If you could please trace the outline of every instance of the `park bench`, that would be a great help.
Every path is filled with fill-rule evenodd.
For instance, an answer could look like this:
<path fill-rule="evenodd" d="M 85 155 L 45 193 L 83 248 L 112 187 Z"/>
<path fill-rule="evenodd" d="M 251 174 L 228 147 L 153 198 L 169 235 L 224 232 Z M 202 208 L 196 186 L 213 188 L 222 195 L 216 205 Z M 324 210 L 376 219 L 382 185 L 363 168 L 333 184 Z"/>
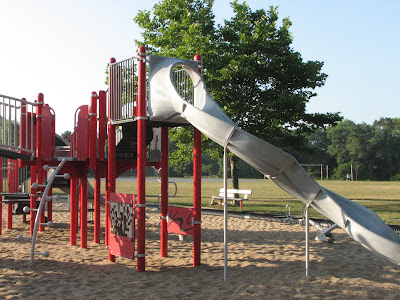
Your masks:
<path fill-rule="evenodd" d="M 232 205 L 236 205 L 237 202 L 241 203 L 240 204 L 240 210 L 242 210 L 243 205 L 243 201 L 248 200 L 248 195 L 252 195 L 252 190 L 247 190 L 231 189 L 227 189 L 227 201 L 231 201 Z M 214 205 L 217 204 L 216 201 L 219 201 L 219 205 L 222 206 L 222 204 L 224 197 L 224 188 L 219 189 L 219 196 L 212 196 L 212 199 L 210 205 Z"/>

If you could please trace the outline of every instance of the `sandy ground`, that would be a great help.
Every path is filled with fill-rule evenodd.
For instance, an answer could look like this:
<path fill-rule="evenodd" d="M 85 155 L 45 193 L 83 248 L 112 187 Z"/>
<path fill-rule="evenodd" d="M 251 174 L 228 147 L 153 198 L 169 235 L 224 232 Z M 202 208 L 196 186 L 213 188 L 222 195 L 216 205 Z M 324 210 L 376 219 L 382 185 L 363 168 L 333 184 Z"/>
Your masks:
<path fill-rule="evenodd" d="M 270 299 L 298 298 L 317 299 L 400 299 L 400 270 L 375 256 L 354 241 L 341 230 L 336 230 L 337 241 L 331 245 L 311 240 L 311 257 L 310 276 L 305 278 L 304 237 L 304 227 L 294 225 L 233 218 L 229 218 L 229 258 L 228 281 L 223 282 L 223 217 L 203 215 L 202 236 L 202 266 L 192 268 L 192 244 L 190 238 L 181 243 L 176 235 L 170 234 L 169 258 L 161 258 L 159 254 L 158 211 L 147 210 L 149 217 L 147 224 L 146 273 L 136 272 L 136 261 L 118 258 L 116 263 L 109 262 L 104 244 L 94 244 L 92 230 L 90 225 L 88 249 L 81 249 L 77 246 L 69 246 L 69 214 L 65 203 L 54 204 L 54 219 L 56 226 L 39 234 L 37 245 L 37 251 L 50 251 L 50 258 L 36 257 L 34 266 L 29 266 L 30 241 L 16 241 L 17 234 L 28 235 L 30 225 L 22 223 L 22 216 L 14 217 L 14 230 L 5 229 L 5 208 L 3 208 L 3 233 L 0 237 L 0 299 L 125 299 L 137 297 L 141 299 L 238 299 L 247 298 Z M 312 228 L 311 237 L 316 236 L 316 230 Z"/>

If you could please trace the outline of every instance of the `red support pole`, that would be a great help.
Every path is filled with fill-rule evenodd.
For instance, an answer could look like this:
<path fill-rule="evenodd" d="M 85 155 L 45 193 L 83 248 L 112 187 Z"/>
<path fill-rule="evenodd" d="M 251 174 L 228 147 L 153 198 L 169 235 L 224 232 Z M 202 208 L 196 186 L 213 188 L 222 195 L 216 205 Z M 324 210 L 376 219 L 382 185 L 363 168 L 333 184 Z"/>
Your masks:
<path fill-rule="evenodd" d="M 169 154 L 168 139 L 168 127 L 161 127 L 161 154 L 162 152 L 161 161 L 161 257 L 168 257 L 168 241 L 167 222 L 166 217 L 167 219 L 168 207 L 168 184 L 169 176 L 168 172 L 169 162 L 168 158 Z"/>
<path fill-rule="evenodd" d="M 99 94 L 99 105 L 98 109 L 99 119 L 99 140 L 98 144 L 99 144 L 98 148 L 99 148 L 98 152 L 98 156 L 100 161 L 104 161 L 104 156 L 106 129 L 106 92 L 104 91 L 100 91 Z"/>
<path fill-rule="evenodd" d="M 97 134 L 97 101 L 98 97 L 96 93 L 97 92 L 92 92 L 91 96 L 91 100 L 89 114 L 89 165 L 89 169 L 95 170 L 96 166 Z"/>
<path fill-rule="evenodd" d="M 108 150 L 107 173 L 105 203 L 105 245 L 108 246 L 110 237 L 110 226 L 111 222 L 110 215 L 110 194 L 116 191 L 116 130 L 115 125 L 111 125 L 112 117 L 112 108 L 115 104 L 114 101 L 116 89 L 115 84 L 115 79 L 112 72 L 110 70 L 109 79 L 109 98 L 108 113 L 109 121 L 107 131 L 108 129 Z M 112 253 L 108 249 L 108 259 L 114 263 L 116 259 L 115 255 L 110 254 Z M 116 62 L 115 58 L 110 58 L 110 65 Z M 100 105 L 100 109 L 103 109 L 103 105 Z M 105 96 L 99 95 L 103 98 Z M 101 113 L 100 116 L 101 117 L 103 113 Z"/>
<path fill-rule="evenodd" d="M 27 119 L 26 104 L 25 102 L 21 102 L 21 113 L 20 128 L 19 132 L 20 136 L 19 137 L 19 143 L 21 148 L 27 148 L 26 134 L 27 126 Z M 22 169 L 23 165 L 22 160 L 19 160 L 19 165 Z M 20 100 L 26 101 L 25 97 Z"/>
<path fill-rule="evenodd" d="M 44 182 L 44 175 L 43 164 L 40 158 L 39 162 L 37 172 L 38 170 L 38 184 L 43 184 Z M 39 221 L 41 223 L 45 223 L 45 210 L 43 209 L 40 216 Z M 39 225 L 39 232 L 43 232 L 45 230 L 45 226 L 43 225 Z M 46 201 L 41 197 L 40 197 L 40 201 Z M 40 188 L 41 192 L 42 195 L 43 193 L 43 188 Z"/>
<path fill-rule="evenodd" d="M 106 246 L 110 245 L 109 244 L 110 234 L 110 226 L 111 222 L 110 217 L 110 194 L 116 191 L 116 132 L 115 125 L 108 124 L 108 160 L 107 177 L 106 202 L 106 223 L 105 227 L 106 227 L 105 233 L 106 239 Z M 111 254 L 110 249 L 108 252 L 108 260 L 115 262 L 115 255 Z"/>
<path fill-rule="evenodd" d="M 77 241 L 77 219 L 78 215 L 77 206 L 77 190 L 78 178 L 74 177 L 71 177 L 70 182 L 70 245 L 76 245 Z"/>
<path fill-rule="evenodd" d="M 101 204 L 100 199 L 101 176 L 100 171 L 100 167 L 98 166 L 95 170 L 95 176 L 94 197 L 94 243 L 100 243 L 100 208 Z"/>
<path fill-rule="evenodd" d="M 37 179 L 38 184 L 43 184 L 44 178 L 44 174 L 42 156 L 42 110 L 44 103 L 44 97 L 42 93 L 39 93 L 38 96 L 36 104 L 37 104 L 36 109 L 36 117 L 37 121 L 36 130 L 36 163 L 38 176 Z M 41 213 L 40 219 L 40 223 L 44 223 L 44 210 L 42 215 Z M 43 225 L 39 225 L 39 232 L 44 231 L 44 227 Z"/>
<path fill-rule="evenodd" d="M 53 204 L 52 200 L 50 201 L 48 201 L 47 204 L 48 211 L 47 216 L 47 221 L 52 221 L 52 204 Z M 53 191 L 51 187 L 48 192 L 48 196 L 53 196 Z"/>
<path fill-rule="evenodd" d="M 194 153 L 193 169 L 194 191 L 193 211 L 194 225 L 193 248 L 193 266 L 200 266 L 201 260 L 201 133 L 198 129 L 194 128 L 194 148 L 193 155 Z M 201 72 L 201 59 L 200 55 L 195 55 L 194 60 L 199 61 L 199 72 Z"/>
<path fill-rule="evenodd" d="M 3 159 L 4 158 L 0 157 L 0 234 L 1 236 L 2 232 L 3 212 L 3 207 L 2 202 L 3 198 L 1 194 L 3 191 Z"/>
<path fill-rule="evenodd" d="M 8 193 L 11 193 L 13 190 L 13 174 L 12 176 L 13 171 L 13 167 L 12 160 L 8 158 L 7 171 L 8 190 Z M 13 222 L 12 217 L 13 219 L 12 210 L 12 204 L 8 203 L 7 206 L 7 229 L 12 229 L 12 224 Z"/>
<path fill-rule="evenodd" d="M 37 204 L 36 201 L 37 197 L 36 194 L 37 190 L 35 188 L 31 188 L 30 207 L 32 209 L 36 209 Z M 31 210 L 30 213 L 30 233 L 31 237 L 33 235 L 34 225 L 36 217 L 36 211 Z M 31 184 L 35 183 L 37 180 L 37 176 L 36 165 L 31 165 Z"/>
<path fill-rule="evenodd" d="M 137 269 L 140 273 L 145 271 L 145 202 L 146 204 L 145 195 L 145 187 L 146 173 L 145 175 L 147 161 L 146 144 L 146 124 L 147 114 L 146 91 L 146 51 L 144 46 L 139 47 L 138 60 L 138 86 L 137 109 L 137 205 L 138 209 L 137 214 L 137 222 L 138 226 L 137 233 Z"/>
<path fill-rule="evenodd" d="M 80 247 L 83 248 L 87 248 L 87 174 L 85 171 L 82 175 L 80 185 Z"/>

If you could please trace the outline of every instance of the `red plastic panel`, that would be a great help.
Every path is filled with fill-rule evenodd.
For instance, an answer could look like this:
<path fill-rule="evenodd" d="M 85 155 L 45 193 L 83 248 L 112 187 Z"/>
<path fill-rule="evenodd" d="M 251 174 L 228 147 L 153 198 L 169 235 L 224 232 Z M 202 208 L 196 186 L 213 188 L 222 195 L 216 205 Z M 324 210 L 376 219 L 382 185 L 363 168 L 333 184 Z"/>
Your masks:
<path fill-rule="evenodd" d="M 47 105 L 42 106 L 42 159 L 45 161 L 50 161 L 54 154 L 55 144 L 55 116 L 53 110 Z"/>
<path fill-rule="evenodd" d="M 87 160 L 89 152 L 89 122 L 88 118 L 89 112 L 89 105 L 83 105 L 78 108 L 77 123 L 74 132 L 74 149 L 73 154 L 80 160 Z"/>
<path fill-rule="evenodd" d="M 134 213 L 135 201 L 135 195 L 131 194 L 115 193 L 110 193 L 110 218 L 111 222 L 110 227 L 110 236 L 109 245 L 111 254 L 114 255 L 126 258 L 134 259 L 135 243 L 135 217 Z"/>
<path fill-rule="evenodd" d="M 193 235 L 193 208 L 173 207 L 168 207 L 168 220 L 167 231 L 171 233 L 175 233 L 183 235 Z"/>

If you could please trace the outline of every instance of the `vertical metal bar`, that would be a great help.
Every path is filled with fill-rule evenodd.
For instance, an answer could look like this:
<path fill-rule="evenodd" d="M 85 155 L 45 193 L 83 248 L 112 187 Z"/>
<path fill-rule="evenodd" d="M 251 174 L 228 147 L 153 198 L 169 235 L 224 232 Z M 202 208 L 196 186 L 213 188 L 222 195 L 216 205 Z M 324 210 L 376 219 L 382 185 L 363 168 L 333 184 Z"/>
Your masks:
<path fill-rule="evenodd" d="M 87 248 L 87 170 L 83 172 L 82 171 L 83 175 L 81 178 L 80 187 L 80 248 Z"/>
<path fill-rule="evenodd" d="M 12 100 L 8 99 L 8 145 L 12 145 L 11 142 L 11 135 L 12 137 L 11 130 L 11 101 Z"/>
<path fill-rule="evenodd" d="M 146 142 L 146 122 L 145 118 L 147 117 L 146 88 L 146 49 L 142 46 L 139 47 L 138 60 L 138 90 L 137 133 L 137 203 L 138 207 L 137 218 L 138 225 L 137 234 L 137 254 L 138 258 L 137 263 L 137 269 L 140 273 L 145 271 L 145 206 L 146 201 L 145 194 L 145 186 L 146 176 L 145 172 L 147 163 Z"/>
<path fill-rule="evenodd" d="M 309 203 L 307 203 L 306 206 L 305 216 L 306 220 L 305 236 L 306 244 L 305 254 L 306 266 L 306 277 L 310 276 L 309 275 Z"/>
<path fill-rule="evenodd" d="M 227 209 L 227 159 L 227 148 L 225 145 L 224 150 L 223 158 L 224 180 L 224 281 L 227 281 L 227 276 L 228 254 L 228 250 L 227 229 L 228 224 Z"/>
<path fill-rule="evenodd" d="M 36 188 L 31 187 L 30 208 L 32 209 L 36 209 L 36 198 L 37 200 L 36 193 L 37 192 Z M 30 212 L 30 233 L 31 237 L 33 235 L 34 227 L 34 223 L 36 216 L 36 211 L 32 210 Z M 37 180 L 37 178 L 36 165 L 32 165 L 31 168 L 31 184 L 35 183 Z"/>
<path fill-rule="evenodd" d="M 13 146 L 17 147 L 19 146 L 18 139 L 17 140 L 18 135 L 17 134 L 18 132 L 17 127 L 18 129 L 17 114 L 17 101 L 14 100 L 14 131 L 14 144 Z"/>
<path fill-rule="evenodd" d="M 8 170 L 7 175 L 8 189 L 8 193 L 11 193 L 12 191 L 13 178 L 12 173 L 13 172 L 12 168 L 12 164 L 11 159 L 8 159 Z M 12 204 L 8 203 L 7 206 L 7 229 L 12 229 Z"/>
<path fill-rule="evenodd" d="M 116 125 L 108 124 L 108 151 L 107 184 L 105 204 L 105 210 L 106 216 L 105 218 L 106 222 L 105 227 L 105 245 L 108 246 L 110 237 L 110 226 L 111 222 L 110 217 L 110 194 L 115 192 L 116 174 L 116 136 L 115 129 Z M 111 254 L 110 250 L 108 250 L 108 260 L 115 262 L 115 256 Z"/>
<path fill-rule="evenodd" d="M 3 218 L 2 213 L 3 209 L 2 202 L 3 196 L 2 198 L 3 186 L 3 159 L 4 158 L 0 157 L 0 236 L 2 233 L 2 220 Z"/>
<path fill-rule="evenodd" d="M 70 245 L 76 245 L 77 241 L 77 219 L 78 213 L 76 207 L 77 207 L 76 202 L 77 204 L 77 190 L 78 178 L 75 176 L 71 176 L 70 183 Z"/>
<path fill-rule="evenodd" d="M 321 176 L 321 180 L 323 180 L 323 164 L 320 165 Z"/>
<path fill-rule="evenodd" d="M 97 100 L 98 98 L 96 92 L 92 92 L 91 96 L 90 103 L 89 131 L 90 132 L 89 137 L 89 168 L 93 170 L 96 169 L 97 147 Z"/>
<path fill-rule="evenodd" d="M 100 197 L 101 177 L 100 169 L 98 166 L 95 170 L 95 176 L 94 197 L 94 243 L 100 243 L 100 232 L 101 234 L 100 225 L 100 210 L 101 204 Z"/>
<path fill-rule="evenodd" d="M 194 128 L 194 147 L 193 152 L 194 158 L 193 167 L 194 193 L 194 205 L 193 209 L 194 221 L 194 234 L 193 241 L 194 239 L 193 248 L 193 266 L 200 266 L 201 260 L 201 166 L 202 162 L 201 157 L 202 153 L 201 152 L 201 133 L 198 129 Z M 201 61 L 201 57 L 199 55 L 195 55 L 194 60 Z"/>
<path fill-rule="evenodd" d="M 2 106 L 3 110 L 3 130 L 2 143 L 5 144 L 6 142 L 6 111 L 5 106 L 6 108 L 4 101 L 4 97 L 3 100 L 3 108 Z"/>
<path fill-rule="evenodd" d="M 98 108 L 99 114 L 99 143 L 98 141 L 99 147 L 99 159 L 100 161 L 104 161 L 105 148 L 106 125 L 106 104 L 107 106 L 106 100 L 107 102 L 106 96 L 106 92 L 100 90 L 99 95 L 99 110 Z"/>
<path fill-rule="evenodd" d="M 161 191 L 161 229 L 160 227 L 161 233 L 160 237 L 161 239 L 161 257 L 168 257 L 168 239 L 167 224 L 168 202 L 168 175 L 169 177 L 168 171 L 169 159 L 168 154 L 169 156 L 168 133 L 168 127 L 162 127 L 161 130 Z"/>

